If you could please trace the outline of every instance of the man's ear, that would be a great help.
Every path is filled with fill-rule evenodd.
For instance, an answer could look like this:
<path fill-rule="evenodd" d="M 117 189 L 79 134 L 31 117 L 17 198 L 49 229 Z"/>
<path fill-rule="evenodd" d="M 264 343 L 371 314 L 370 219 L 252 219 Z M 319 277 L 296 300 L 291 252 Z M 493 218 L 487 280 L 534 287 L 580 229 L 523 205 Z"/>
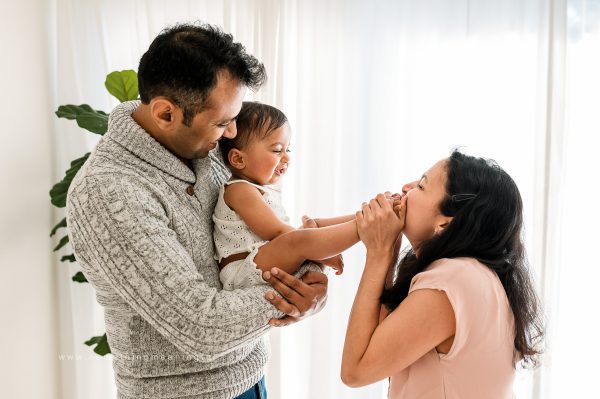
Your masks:
<path fill-rule="evenodd" d="M 155 124 L 163 131 L 169 131 L 174 129 L 182 121 L 183 115 L 181 109 L 170 100 L 163 96 L 159 96 L 152 99 L 149 104 L 151 117 Z"/>
<path fill-rule="evenodd" d="M 229 163 L 234 169 L 241 170 L 245 168 L 245 153 L 237 148 L 234 148 L 229 151 L 228 155 L 228 159 Z"/>
<path fill-rule="evenodd" d="M 443 231 L 450 223 L 453 219 L 453 217 L 451 217 L 440 215 L 434 230 L 435 235 L 440 234 L 443 232 Z"/>

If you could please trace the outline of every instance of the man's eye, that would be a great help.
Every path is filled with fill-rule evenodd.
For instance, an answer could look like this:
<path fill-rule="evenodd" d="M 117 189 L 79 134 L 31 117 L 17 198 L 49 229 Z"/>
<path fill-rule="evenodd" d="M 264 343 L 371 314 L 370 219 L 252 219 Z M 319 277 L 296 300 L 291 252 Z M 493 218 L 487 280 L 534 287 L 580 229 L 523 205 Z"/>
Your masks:
<path fill-rule="evenodd" d="M 417 187 L 422 190 L 423 190 L 423 186 L 420 184 L 418 184 Z"/>

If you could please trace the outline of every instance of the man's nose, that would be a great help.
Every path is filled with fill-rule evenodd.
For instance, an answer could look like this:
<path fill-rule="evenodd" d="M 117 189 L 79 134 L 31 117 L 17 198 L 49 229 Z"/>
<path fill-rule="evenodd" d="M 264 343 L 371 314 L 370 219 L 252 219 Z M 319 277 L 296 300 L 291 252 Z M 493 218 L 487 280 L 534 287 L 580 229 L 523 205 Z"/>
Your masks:
<path fill-rule="evenodd" d="M 228 125 L 223 134 L 223 136 L 229 139 L 231 139 L 235 138 L 237 134 L 237 129 L 236 122 L 237 121 L 233 120 Z"/>

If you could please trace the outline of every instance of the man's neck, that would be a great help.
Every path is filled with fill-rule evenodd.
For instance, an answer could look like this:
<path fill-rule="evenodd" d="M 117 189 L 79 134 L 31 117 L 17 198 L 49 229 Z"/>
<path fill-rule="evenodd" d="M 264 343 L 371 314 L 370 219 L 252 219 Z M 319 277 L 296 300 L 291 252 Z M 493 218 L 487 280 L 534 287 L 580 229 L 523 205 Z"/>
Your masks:
<path fill-rule="evenodd" d="M 141 127 L 152 137 L 156 140 L 162 145 L 165 146 L 162 140 L 162 136 L 156 132 L 156 127 L 151 118 L 148 106 L 142 103 L 131 115 L 135 122 Z"/>

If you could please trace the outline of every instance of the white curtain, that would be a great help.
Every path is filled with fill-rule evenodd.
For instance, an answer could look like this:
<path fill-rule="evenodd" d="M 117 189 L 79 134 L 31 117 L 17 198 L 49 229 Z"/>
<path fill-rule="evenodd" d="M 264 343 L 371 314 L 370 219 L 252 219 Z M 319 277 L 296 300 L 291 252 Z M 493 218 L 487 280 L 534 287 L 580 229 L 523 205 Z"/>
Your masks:
<path fill-rule="evenodd" d="M 289 117 L 293 131 L 292 169 L 285 182 L 285 202 L 294 221 L 304 214 L 326 216 L 354 212 L 362 201 L 383 190 L 397 190 L 459 145 L 469 152 L 495 159 L 514 177 L 521 190 L 526 210 L 526 241 L 546 307 L 549 323 L 549 347 L 544 366 L 534 374 L 520 371 L 514 388 L 520 398 L 561 398 L 577 389 L 581 398 L 593 390 L 593 360 L 600 355 L 593 339 L 600 326 L 595 306 L 600 300 L 594 285 L 600 275 L 598 262 L 587 250 L 594 247 L 598 217 L 594 207 L 598 194 L 595 154 L 599 141 L 600 0 L 454 0 L 390 1 L 324 0 L 171 1 L 165 2 L 124 0 L 96 1 L 55 0 L 56 104 L 85 102 L 107 111 L 116 104 L 103 89 L 104 76 L 112 70 L 136 69 L 140 57 L 156 34 L 170 23 L 200 20 L 220 25 L 265 63 L 270 78 L 265 88 L 250 97 L 281 107 Z M 360 389 L 345 388 L 338 377 L 346 322 L 362 268 L 364 253 L 360 245 L 346 253 L 346 270 L 342 277 L 331 276 L 327 308 L 317 316 L 271 334 L 273 355 L 268 372 L 269 396 L 274 399 L 342 398 L 385 398 L 386 381 Z M 81 355 L 79 360 L 62 362 L 64 398 L 114 398 L 110 358 L 100 359 L 80 342 L 103 331 L 102 316 L 89 286 L 77 286 L 68 280 L 77 269 L 73 265 L 70 270 L 60 269 L 62 352 Z M 57 121 L 57 162 L 64 170 L 69 160 L 90 148 L 94 143 L 69 122 Z"/>

